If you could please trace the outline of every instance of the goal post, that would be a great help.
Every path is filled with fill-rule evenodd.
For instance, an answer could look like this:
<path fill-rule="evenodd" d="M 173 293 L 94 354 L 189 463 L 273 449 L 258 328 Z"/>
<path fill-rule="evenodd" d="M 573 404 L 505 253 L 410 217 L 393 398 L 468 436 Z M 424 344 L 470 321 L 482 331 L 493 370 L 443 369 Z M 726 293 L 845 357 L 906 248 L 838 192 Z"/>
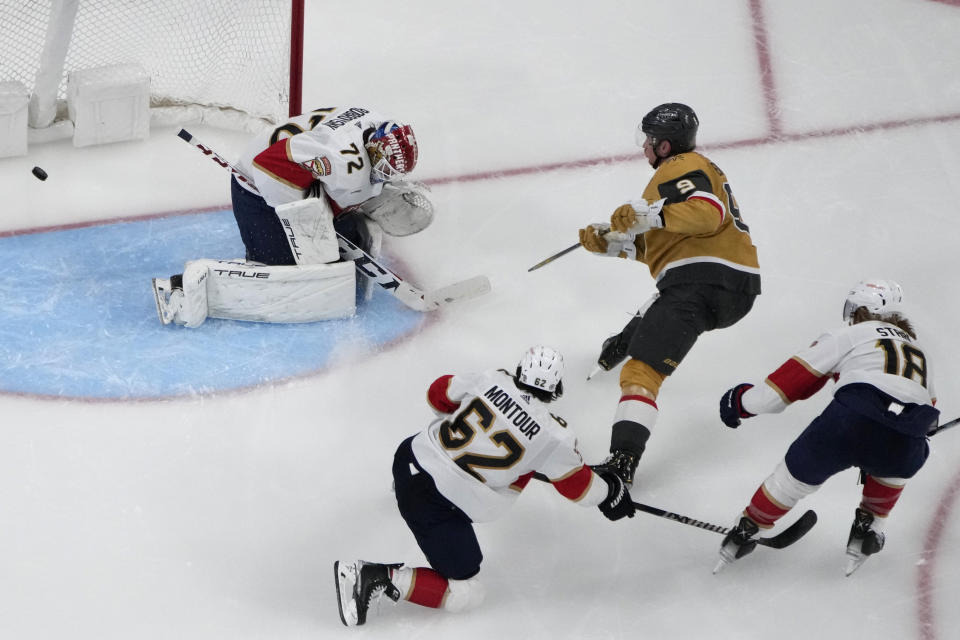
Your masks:
<path fill-rule="evenodd" d="M 129 65 L 141 66 L 149 80 L 150 121 L 159 125 L 200 122 L 252 131 L 301 112 L 304 0 L 89 0 L 0 0 L 0 19 L 4 34 L 0 41 L 0 81 L 18 81 L 29 91 L 29 125 L 34 130 L 48 127 L 66 118 L 67 82 L 70 73 L 85 69 Z"/>

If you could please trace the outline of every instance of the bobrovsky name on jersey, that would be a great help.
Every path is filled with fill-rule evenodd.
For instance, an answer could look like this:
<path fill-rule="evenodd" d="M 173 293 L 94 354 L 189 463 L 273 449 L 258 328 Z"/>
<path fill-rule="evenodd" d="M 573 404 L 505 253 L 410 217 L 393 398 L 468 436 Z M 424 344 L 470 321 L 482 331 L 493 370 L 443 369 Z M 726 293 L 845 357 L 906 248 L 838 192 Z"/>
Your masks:
<path fill-rule="evenodd" d="M 327 127 L 334 130 L 339 128 L 369 113 L 369 111 L 362 108 L 355 107 L 349 109 L 343 113 L 333 118 L 323 121 L 322 124 Z"/>

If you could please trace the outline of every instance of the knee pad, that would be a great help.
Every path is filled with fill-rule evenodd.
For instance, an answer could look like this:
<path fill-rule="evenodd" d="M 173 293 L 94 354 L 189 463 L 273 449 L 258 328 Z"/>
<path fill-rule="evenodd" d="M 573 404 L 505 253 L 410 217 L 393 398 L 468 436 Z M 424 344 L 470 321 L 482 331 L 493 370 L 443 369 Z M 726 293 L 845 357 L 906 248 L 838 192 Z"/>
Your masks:
<path fill-rule="evenodd" d="M 469 610 L 478 607 L 484 600 L 486 591 L 482 583 L 475 577 L 465 580 L 448 580 L 448 592 L 444 600 L 443 608 L 447 611 L 454 612 L 460 612 Z"/>
<path fill-rule="evenodd" d="M 631 358 L 625 363 L 620 372 L 620 385 L 622 389 L 628 386 L 640 386 L 645 388 L 653 394 L 654 398 L 658 395 L 660 387 L 667 376 L 655 370 L 646 363 Z"/>

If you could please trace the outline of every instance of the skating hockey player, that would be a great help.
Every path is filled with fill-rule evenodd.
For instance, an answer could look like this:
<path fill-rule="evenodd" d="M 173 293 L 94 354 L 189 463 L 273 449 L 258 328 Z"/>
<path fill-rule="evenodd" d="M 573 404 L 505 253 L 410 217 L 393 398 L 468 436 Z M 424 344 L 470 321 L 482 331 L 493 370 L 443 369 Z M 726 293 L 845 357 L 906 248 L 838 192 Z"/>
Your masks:
<path fill-rule="evenodd" d="M 640 199 L 621 205 L 613 212 L 610 223 L 592 224 L 580 230 L 580 242 L 586 249 L 599 255 L 633 259 L 646 263 L 658 291 L 621 331 L 602 344 L 597 370 L 610 370 L 629 357 L 620 372 L 621 396 L 614 414 L 609 455 L 602 466 L 617 473 L 631 487 L 636 469 L 658 417 L 657 397 L 662 383 L 674 371 L 703 332 L 731 326 L 747 314 L 760 290 L 760 275 L 756 251 L 724 173 L 711 160 L 695 151 L 699 121 L 693 110 L 684 104 L 670 103 L 659 105 L 644 116 L 636 132 L 636 142 L 655 171 Z"/>
<path fill-rule="evenodd" d="M 352 316 L 356 309 L 355 272 L 352 262 L 341 262 L 337 233 L 375 257 L 379 254 L 382 235 L 405 236 L 425 229 L 433 219 L 433 208 L 424 185 L 404 179 L 417 166 L 418 146 L 411 126 L 393 121 L 365 107 L 323 108 L 293 118 L 273 130 L 264 132 L 252 140 L 235 167 L 243 177 L 231 178 L 232 208 L 245 249 L 245 259 L 189 261 L 180 275 L 153 281 L 158 314 L 164 325 L 173 322 L 195 328 L 211 317 L 270 322 L 304 322 Z"/>
<path fill-rule="evenodd" d="M 550 413 L 546 405 L 562 394 L 563 358 L 557 351 L 541 345 L 527 350 L 512 374 L 503 369 L 468 375 L 444 375 L 431 383 L 426 397 L 438 416 L 425 430 L 403 441 L 396 452 L 392 468 L 398 507 L 431 567 L 410 567 L 361 561 L 338 561 L 333 565 L 341 619 L 346 626 L 365 624 L 370 606 L 384 596 L 395 602 L 402 599 L 424 606 L 458 612 L 480 605 L 485 592 L 478 578 L 482 555 L 472 523 L 495 520 L 510 507 L 536 472 L 538 479 L 548 479 L 561 495 L 583 506 L 596 506 L 610 520 L 634 516 L 634 507 L 619 476 L 609 471 L 596 472 L 583 463 L 575 438 L 563 421 Z"/>
<path fill-rule="evenodd" d="M 836 380 L 832 401 L 789 447 L 783 460 L 757 490 L 736 525 L 724 539 L 715 571 L 754 550 L 759 529 L 769 528 L 804 497 L 817 490 L 830 476 L 851 467 L 860 468 L 863 481 L 862 498 L 856 510 L 847 543 L 847 576 L 854 572 L 869 556 L 881 550 L 885 541 L 884 526 L 906 483 L 922 467 L 928 455 L 927 433 L 938 424 L 930 359 L 917 341 L 915 331 L 903 312 L 901 287 L 891 280 L 866 280 L 855 285 L 847 295 L 842 312 L 847 326 L 823 333 L 812 345 L 793 356 L 757 386 L 742 382 L 726 392 L 720 402 L 720 418 L 728 427 L 737 428 L 743 419 L 759 414 L 781 412 L 789 403 L 811 397 L 831 378 Z"/>

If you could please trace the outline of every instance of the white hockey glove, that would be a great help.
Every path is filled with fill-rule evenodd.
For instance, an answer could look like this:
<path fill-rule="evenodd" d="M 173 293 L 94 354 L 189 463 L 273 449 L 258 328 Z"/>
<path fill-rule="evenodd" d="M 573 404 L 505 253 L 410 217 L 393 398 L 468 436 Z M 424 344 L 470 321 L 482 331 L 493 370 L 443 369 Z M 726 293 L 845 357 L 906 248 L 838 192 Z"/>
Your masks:
<path fill-rule="evenodd" d="M 579 230 L 579 237 L 581 245 L 590 252 L 610 257 L 616 257 L 636 259 L 636 249 L 633 236 L 626 234 L 610 231 L 610 225 L 605 223 L 595 223 Z"/>
<path fill-rule="evenodd" d="M 611 227 L 613 231 L 628 234 L 633 236 L 640 235 L 652 229 L 659 229 L 664 227 L 664 222 L 662 214 L 662 209 L 665 199 L 650 203 L 643 199 L 639 199 L 620 206 L 611 214 Z"/>

